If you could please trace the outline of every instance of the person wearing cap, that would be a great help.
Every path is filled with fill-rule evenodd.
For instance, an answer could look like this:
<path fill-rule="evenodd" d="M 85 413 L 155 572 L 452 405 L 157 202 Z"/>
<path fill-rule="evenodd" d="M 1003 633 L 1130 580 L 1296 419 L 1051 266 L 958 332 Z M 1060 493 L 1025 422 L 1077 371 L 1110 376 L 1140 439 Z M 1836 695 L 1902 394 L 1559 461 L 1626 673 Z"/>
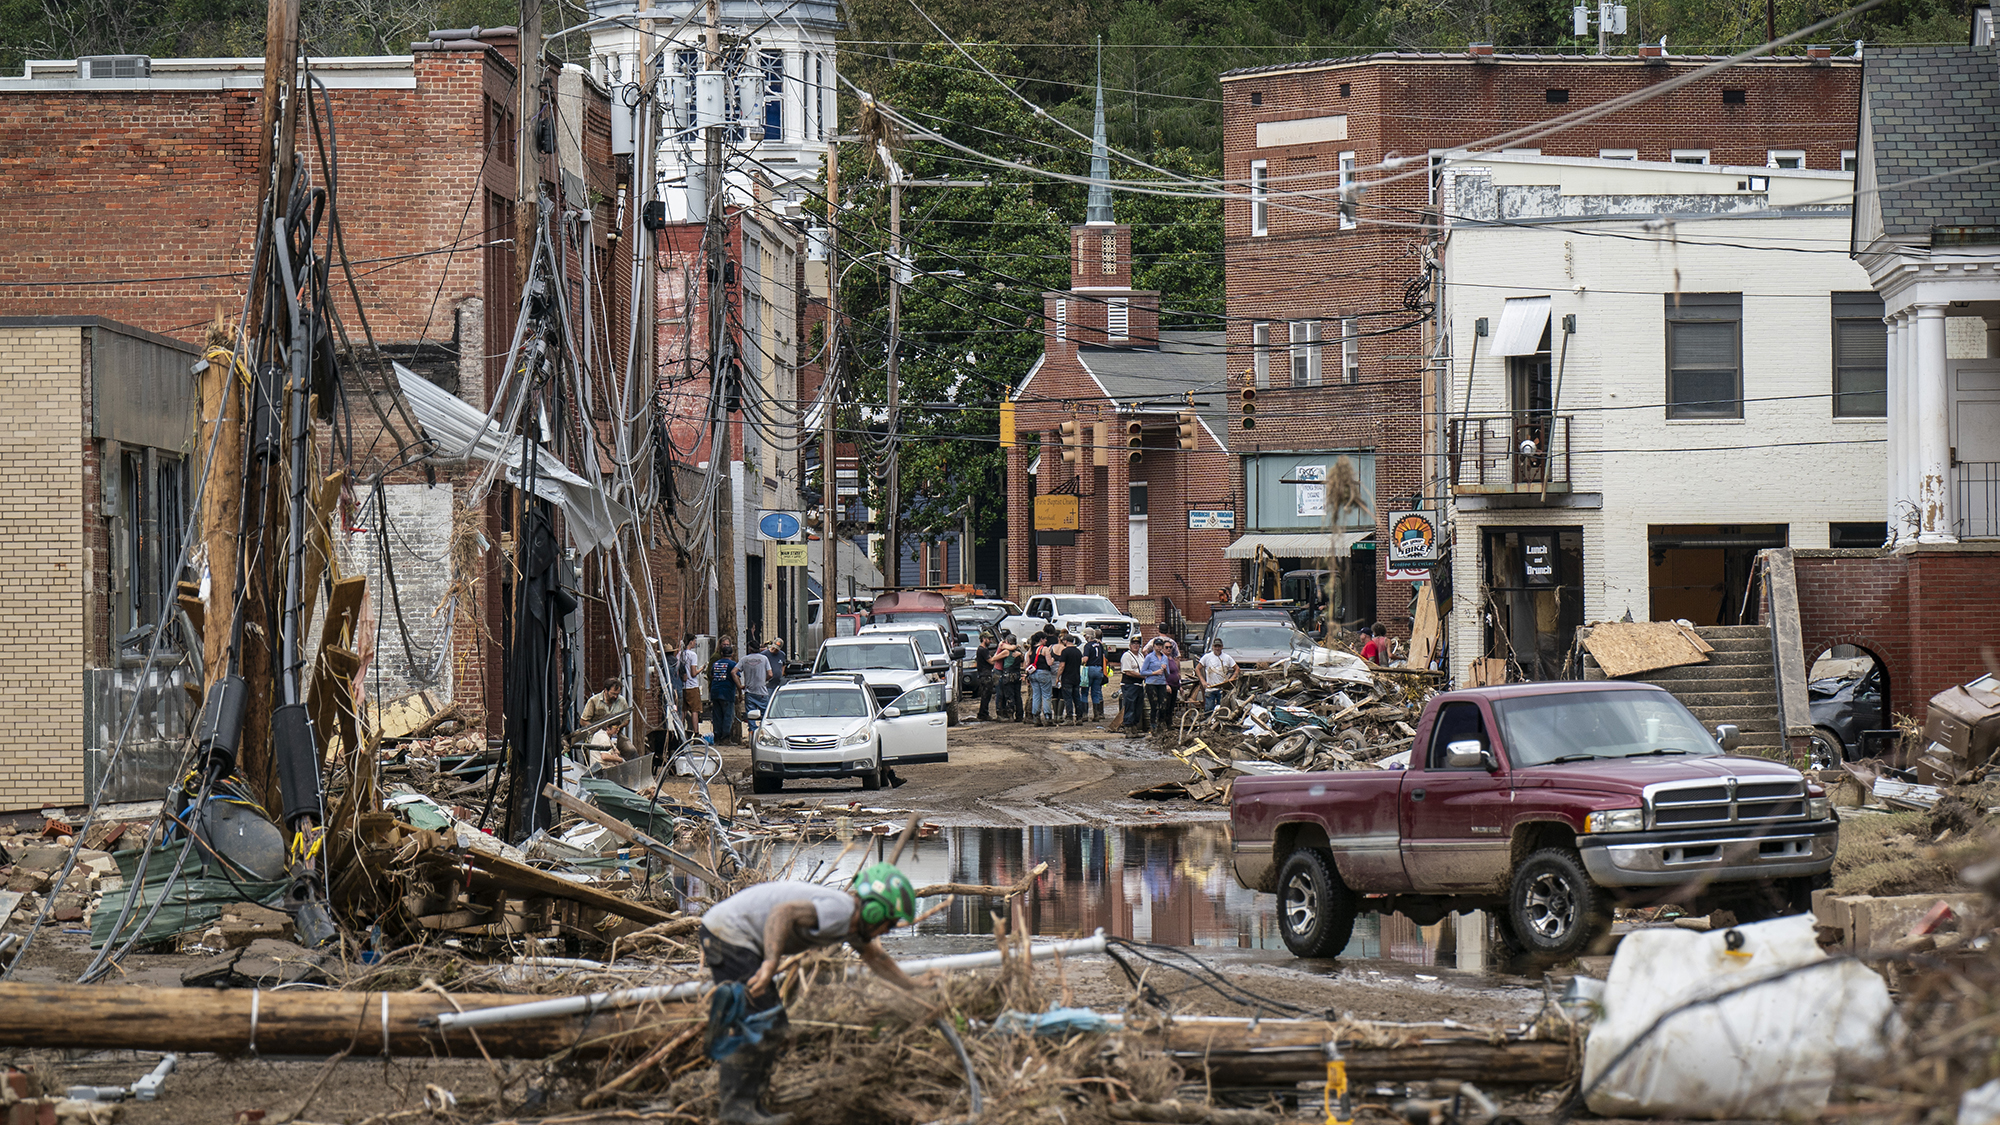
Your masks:
<path fill-rule="evenodd" d="M 1146 654 L 1142 647 L 1142 639 L 1135 631 L 1128 639 L 1128 649 L 1119 657 L 1120 687 L 1119 703 L 1121 724 L 1127 731 L 1142 732 L 1148 729 L 1145 678 L 1143 667 Z"/>
<path fill-rule="evenodd" d="M 601 756 L 600 764 L 617 764 L 632 759 L 635 754 L 628 730 L 631 708 L 630 702 L 622 696 L 622 679 L 615 675 L 603 681 L 603 691 L 588 697 L 578 719 L 581 727 L 603 724 L 594 734 L 604 734 L 604 739 L 593 739 L 593 744 L 602 749 L 609 748 L 611 752 Z"/>
<path fill-rule="evenodd" d="M 1218 636 L 1211 640 L 1211 651 L 1203 656 L 1198 665 L 1197 674 L 1205 693 L 1202 706 L 1203 714 L 1212 713 L 1219 704 L 1226 686 L 1238 680 L 1240 669 L 1237 662 L 1224 651 L 1224 641 Z"/>
<path fill-rule="evenodd" d="M 882 949 L 879 938 L 897 925 L 915 920 L 915 891 L 909 879 L 891 863 L 876 863 L 861 870 L 847 891 L 806 881 L 782 880 L 757 884 L 716 903 L 702 915 L 697 940 L 717 987 L 711 999 L 707 1052 L 718 1062 L 719 1119 L 730 1125 L 784 1125 L 790 1114 L 764 1114 L 759 1104 L 786 1036 L 788 1019 L 774 980 L 782 957 L 847 942 L 876 975 L 908 991 L 920 987 Z"/>
<path fill-rule="evenodd" d="M 1142 673 L 1152 712 L 1152 722 L 1157 727 L 1162 727 L 1168 722 L 1172 698 L 1168 678 L 1170 641 L 1166 636 L 1152 638 L 1147 654 L 1142 661 Z"/>

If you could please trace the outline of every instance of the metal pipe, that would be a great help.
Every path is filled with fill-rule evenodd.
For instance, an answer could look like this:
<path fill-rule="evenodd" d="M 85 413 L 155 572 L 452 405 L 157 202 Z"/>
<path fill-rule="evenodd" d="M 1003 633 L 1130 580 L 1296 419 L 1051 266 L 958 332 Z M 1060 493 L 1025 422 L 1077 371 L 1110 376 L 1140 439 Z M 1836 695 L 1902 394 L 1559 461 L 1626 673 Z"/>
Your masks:
<path fill-rule="evenodd" d="M 687 981 L 676 985 L 616 990 L 464 1012 L 444 1011 L 423 1025 L 445 1029 L 481 1026 L 595 1012 L 603 1009 L 696 998 L 711 987 L 710 981 Z M 948 970 L 1000 965 L 1004 953 L 993 951 L 897 962 L 906 974 L 913 975 L 936 969 Z M 1092 937 L 1030 946 L 1029 958 L 1039 960 L 1061 955 L 1102 952 L 1108 939 L 1101 927 Z"/>

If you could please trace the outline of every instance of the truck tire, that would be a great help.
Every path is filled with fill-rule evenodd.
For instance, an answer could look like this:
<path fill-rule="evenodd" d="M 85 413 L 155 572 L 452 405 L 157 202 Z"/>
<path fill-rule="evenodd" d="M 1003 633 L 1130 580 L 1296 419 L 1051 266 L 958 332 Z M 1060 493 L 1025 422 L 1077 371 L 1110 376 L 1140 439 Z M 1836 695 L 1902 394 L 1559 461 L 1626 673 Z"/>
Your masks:
<path fill-rule="evenodd" d="M 1508 921 L 1513 934 L 1530 955 L 1565 958 L 1582 953 L 1592 938 L 1609 925 L 1609 911 L 1601 891 L 1591 883 L 1576 852 L 1563 848 L 1546 848 L 1531 853 L 1515 871 L 1508 895 Z"/>
<path fill-rule="evenodd" d="M 1305 848 L 1293 852 L 1281 867 L 1278 882 L 1278 919 L 1281 936 L 1293 955 L 1304 958 L 1336 957 L 1349 943 L 1358 911 L 1356 899 L 1335 871 L 1330 854 L 1323 849 Z"/>

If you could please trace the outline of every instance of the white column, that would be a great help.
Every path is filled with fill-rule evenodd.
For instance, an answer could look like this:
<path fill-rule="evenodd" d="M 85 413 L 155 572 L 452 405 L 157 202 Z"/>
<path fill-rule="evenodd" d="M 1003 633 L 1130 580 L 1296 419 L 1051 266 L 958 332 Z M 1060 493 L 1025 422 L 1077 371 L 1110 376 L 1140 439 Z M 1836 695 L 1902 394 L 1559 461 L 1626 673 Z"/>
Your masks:
<path fill-rule="evenodd" d="M 1902 313 L 1898 312 L 1884 318 L 1887 327 L 1885 417 L 1886 455 L 1885 463 L 1888 540 L 1892 544 L 1899 540 L 1901 527 L 1899 512 L 1906 491 L 1903 454 L 1904 449 L 1903 430 L 1908 414 L 1902 397 L 1905 380 L 1903 341 L 1904 326 Z"/>
<path fill-rule="evenodd" d="M 1902 311 L 1903 324 L 1902 339 L 1903 368 L 1902 397 L 1903 413 L 1901 462 L 1903 484 L 1904 518 L 1916 518 L 1920 526 L 1921 464 L 1920 429 L 1921 408 L 1918 373 L 1916 310 L 1911 306 Z M 1903 538 L 1914 541 L 1918 533 L 1918 527 L 1906 523 Z"/>
<path fill-rule="evenodd" d="M 1919 450 L 1919 541 L 1927 543 L 1955 542 L 1950 491 L 1948 396 L 1946 381 L 1947 359 L 1945 306 L 1938 304 L 1917 305 L 1915 376 L 1919 409 L 1915 420 Z"/>

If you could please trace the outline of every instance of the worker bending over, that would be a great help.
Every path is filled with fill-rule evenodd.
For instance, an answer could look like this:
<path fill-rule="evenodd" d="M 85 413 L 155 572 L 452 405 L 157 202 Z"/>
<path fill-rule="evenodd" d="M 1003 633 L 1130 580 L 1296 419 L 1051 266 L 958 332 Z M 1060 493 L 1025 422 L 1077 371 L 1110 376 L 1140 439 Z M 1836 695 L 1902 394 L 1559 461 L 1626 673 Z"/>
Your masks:
<path fill-rule="evenodd" d="M 708 1051 L 717 1060 L 721 1120 L 732 1125 L 784 1125 L 790 1114 L 766 1115 L 758 1106 L 785 1038 L 787 1018 L 774 981 L 781 957 L 811 949 L 849 943 L 873 972 L 899 987 L 914 991 L 918 986 L 883 950 L 878 939 L 899 923 L 915 919 L 915 890 L 905 875 L 890 863 L 876 863 L 862 870 L 847 891 L 803 881 L 771 881 L 753 886 L 717 903 L 703 915 L 698 937 L 705 961 L 717 986 L 711 1002 Z"/>

